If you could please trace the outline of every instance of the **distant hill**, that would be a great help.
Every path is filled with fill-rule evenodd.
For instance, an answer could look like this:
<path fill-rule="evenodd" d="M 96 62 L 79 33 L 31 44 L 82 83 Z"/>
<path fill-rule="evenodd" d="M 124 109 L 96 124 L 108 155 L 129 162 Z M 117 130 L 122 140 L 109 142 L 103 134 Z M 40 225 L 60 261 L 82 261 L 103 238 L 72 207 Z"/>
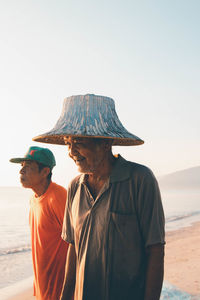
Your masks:
<path fill-rule="evenodd" d="M 179 171 L 169 174 L 166 175 L 158 178 L 159 184 L 162 190 L 163 189 L 179 189 L 177 188 L 186 189 L 199 189 L 200 191 L 200 166 L 196 166 L 198 167 L 195 167 Z"/>

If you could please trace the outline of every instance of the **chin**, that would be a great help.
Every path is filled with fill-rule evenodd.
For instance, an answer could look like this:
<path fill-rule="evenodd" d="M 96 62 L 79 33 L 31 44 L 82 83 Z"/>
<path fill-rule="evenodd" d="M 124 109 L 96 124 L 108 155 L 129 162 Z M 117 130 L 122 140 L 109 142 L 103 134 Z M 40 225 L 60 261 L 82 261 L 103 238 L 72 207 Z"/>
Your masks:
<path fill-rule="evenodd" d="M 21 180 L 21 183 L 22 187 L 26 188 L 30 188 L 30 187 L 26 182 L 22 182 Z"/>
<path fill-rule="evenodd" d="M 83 173 L 87 173 L 87 171 L 84 167 L 78 166 L 77 170 L 79 171 L 77 172 Z"/>
<path fill-rule="evenodd" d="M 82 168 L 78 168 L 78 172 L 86 174 L 87 172 Z"/>
<path fill-rule="evenodd" d="M 87 174 L 92 174 L 95 172 L 90 170 L 91 169 L 79 168 L 78 168 L 78 170 L 80 173 Z"/>

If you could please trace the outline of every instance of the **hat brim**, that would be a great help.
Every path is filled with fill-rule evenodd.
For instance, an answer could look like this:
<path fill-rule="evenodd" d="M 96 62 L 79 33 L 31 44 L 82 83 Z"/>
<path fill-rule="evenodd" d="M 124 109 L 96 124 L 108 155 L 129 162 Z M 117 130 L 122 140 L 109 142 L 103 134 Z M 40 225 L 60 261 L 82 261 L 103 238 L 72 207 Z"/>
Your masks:
<path fill-rule="evenodd" d="M 59 134 L 61 135 L 55 134 L 56 135 L 50 134 L 52 135 L 40 135 L 33 138 L 32 140 L 38 142 L 47 143 L 52 144 L 65 145 L 65 141 L 64 138 L 71 136 L 71 137 L 90 138 L 110 139 L 114 140 L 112 145 L 117 146 L 133 146 L 140 145 L 144 144 L 144 141 L 137 137 L 133 138 L 126 138 L 107 136 L 93 136 L 81 135 L 63 134 Z"/>
<path fill-rule="evenodd" d="M 27 158 L 13 158 L 9 160 L 10 162 L 15 163 L 21 163 L 25 161 L 30 161 L 33 159 Z"/>

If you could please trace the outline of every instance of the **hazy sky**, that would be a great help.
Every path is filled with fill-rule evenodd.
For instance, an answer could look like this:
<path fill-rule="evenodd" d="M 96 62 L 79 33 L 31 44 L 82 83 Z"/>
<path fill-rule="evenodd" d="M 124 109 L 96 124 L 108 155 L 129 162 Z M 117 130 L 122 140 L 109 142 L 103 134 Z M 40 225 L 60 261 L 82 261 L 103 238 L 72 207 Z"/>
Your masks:
<path fill-rule="evenodd" d="M 1 185 L 19 185 L 19 165 L 9 163 L 9 158 L 24 155 L 30 145 L 49 147 L 55 154 L 57 161 L 53 179 L 66 186 L 71 178 L 77 173 L 75 164 L 68 158 L 66 146 L 56 146 L 32 142 L 32 137 L 36 136 L 52 129 L 61 114 L 63 99 L 71 95 L 92 93 L 111 97 L 115 100 L 116 110 L 121 121 L 127 130 L 145 140 L 145 145 L 133 147 L 114 147 L 114 153 L 119 152 L 126 158 L 149 166 L 157 176 L 187 168 L 200 165 L 200 57 L 200 0 L 166 0 L 149 1 L 119 0 L 76 0 L 31 0 L 0 0 L 0 81 L 1 179 Z"/>

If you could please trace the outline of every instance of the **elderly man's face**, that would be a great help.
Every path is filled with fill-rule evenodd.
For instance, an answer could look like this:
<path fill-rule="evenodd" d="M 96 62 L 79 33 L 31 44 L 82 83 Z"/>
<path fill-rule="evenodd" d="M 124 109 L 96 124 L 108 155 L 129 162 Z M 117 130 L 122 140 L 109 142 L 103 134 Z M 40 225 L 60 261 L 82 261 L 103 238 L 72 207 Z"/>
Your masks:
<path fill-rule="evenodd" d="M 80 138 L 66 137 L 65 139 L 65 143 L 68 147 L 69 155 L 74 161 L 78 167 L 78 171 L 82 173 L 88 173 L 86 174 L 94 173 L 100 169 L 105 156 L 105 144 L 103 141 L 99 143 L 95 139 L 91 138 Z"/>
<path fill-rule="evenodd" d="M 21 183 L 25 188 L 29 188 L 33 189 L 41 185 L 41 183 L 44 179 L 44 169 L 40 171 L 39 170 L 38 164 L 34 161 L 25 161 L 21 164 L 22 166 L 22 168 L 20 170 L 20 179 Z"/>

